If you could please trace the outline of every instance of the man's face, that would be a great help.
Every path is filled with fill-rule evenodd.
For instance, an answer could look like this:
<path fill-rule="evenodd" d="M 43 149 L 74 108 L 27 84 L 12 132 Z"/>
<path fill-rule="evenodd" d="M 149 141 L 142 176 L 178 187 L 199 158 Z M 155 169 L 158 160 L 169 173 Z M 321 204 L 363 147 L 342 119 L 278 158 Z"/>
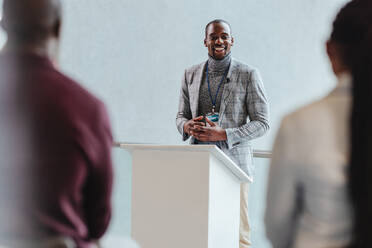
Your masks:
<path fill-rule="evenodd" d="M 208 50 L 209 55 L 218 60 L 222 59 L 229 53 L 234 42 L 233 36 L 232 38 L 229 26 L 225 23 L 221 22 L 222 23 L 213 23 L 208 26 L 206 32 L 206 36 L 204 42 L 205 46 L 209 49 Z"/>

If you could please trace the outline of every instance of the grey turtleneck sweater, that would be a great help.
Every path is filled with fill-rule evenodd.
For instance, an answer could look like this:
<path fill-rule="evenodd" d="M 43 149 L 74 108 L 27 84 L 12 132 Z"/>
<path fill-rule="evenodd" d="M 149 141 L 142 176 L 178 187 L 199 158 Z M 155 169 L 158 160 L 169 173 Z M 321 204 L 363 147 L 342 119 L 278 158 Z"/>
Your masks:
<path fill-rule="evenodd" d="M 221 60 L 217 60 L 209 56 L 208 63 L 208 73 L 210 85 L 211 93 L 214 101 L 216 94 L 217 90 L 220 83 L 226 72 L 227 71 L 231 61 L 231 52 L 227 55 Z M 212 111 L 213 104 L 208 90 L 208 85 L 207 80 L 206 73 L 204 72 L 199 94 L 198 115 L 206 115 Z M 216 103 L 215 112 L 219 112 L 223 89 L 226 82 L 226 76 L 220 88 L 217 96 Z"/>

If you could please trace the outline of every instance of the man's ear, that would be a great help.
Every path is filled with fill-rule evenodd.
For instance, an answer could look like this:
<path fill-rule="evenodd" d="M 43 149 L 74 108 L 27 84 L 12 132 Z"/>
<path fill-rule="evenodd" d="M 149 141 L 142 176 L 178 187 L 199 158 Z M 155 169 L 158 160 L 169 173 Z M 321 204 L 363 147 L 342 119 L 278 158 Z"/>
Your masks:
<path fill-rule="evenodd" d="M 207 41 L 205 37 L 204 42 L 205 47 L 207 47 Z"/>
<path fill-rule="evenodd" d="M 61 20 L 59 19 L 57 20 L 56 20 L 54 25 L 53 28 L 52 32 L 53 36 L 57 38 L 60 38 L 61 28 Z"/>
<path fill-rule="evenodd" d="M 232 36 L 231 41 L 231 46 L 233 46 L 234 42 L 234 38 Z"/>

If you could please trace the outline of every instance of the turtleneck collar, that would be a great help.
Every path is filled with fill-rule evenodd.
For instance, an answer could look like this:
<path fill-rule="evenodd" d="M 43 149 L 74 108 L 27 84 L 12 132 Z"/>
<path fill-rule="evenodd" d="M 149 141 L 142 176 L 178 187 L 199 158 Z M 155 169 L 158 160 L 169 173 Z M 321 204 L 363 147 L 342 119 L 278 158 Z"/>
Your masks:
<path fill-rule="evenodd" d="M 208 68 L 211 72 L 215 72 L 226 71 L 226 70 L 230 64 L 231 60 L 231 52 L 225 56 L 222 60 L 217 60 L 212 57 L 209 54 L 208 64 Z"/>

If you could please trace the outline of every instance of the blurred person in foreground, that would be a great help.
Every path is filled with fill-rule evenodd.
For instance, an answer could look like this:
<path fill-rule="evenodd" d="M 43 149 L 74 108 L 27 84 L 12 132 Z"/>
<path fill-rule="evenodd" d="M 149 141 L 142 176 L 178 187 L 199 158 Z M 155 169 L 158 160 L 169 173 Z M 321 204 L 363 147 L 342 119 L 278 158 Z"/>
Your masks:
<path fill-rule="evenodd" d="M 95 243 L 105 232 L 108 226 L 111 214 L 112 169 L 111 156 L 112 137 L 108 117 L 103 103 L 71 79 L 58 71 L 57 58 L 61 26 L 61 5 L 59 0 L 4 0 L 1 25 L 7 34 L 7 41 L 0 55 L 0 105 L 1 117 L 0 122 L 1 132 L 7 140 L 1 142 L 1 155 L 3 159 L 0 169 L 0 220 L 0 244 L 9 247 L 95 247 Z"/>
<path fill-rule="evenodd" d="M 284 118 L 275 142 L 269 180 L 266 215 L 265 219 L 267 234 L 274 248 L 292 247 L 311 248 L 326 248 L 348 247 L 353 248 L 372 247 L 372 234 L 370 225 L 372 221 L 372 153 L 372 115 L 370 109 L 372 105 L 372 0 L 354 0 L 345 5 L 338 14 L 333 24 L 333 29 L 327 45 L 327 50 L 334 72 L 338 79 L 338 85 L 328 96 L 297 111 Z"/>

